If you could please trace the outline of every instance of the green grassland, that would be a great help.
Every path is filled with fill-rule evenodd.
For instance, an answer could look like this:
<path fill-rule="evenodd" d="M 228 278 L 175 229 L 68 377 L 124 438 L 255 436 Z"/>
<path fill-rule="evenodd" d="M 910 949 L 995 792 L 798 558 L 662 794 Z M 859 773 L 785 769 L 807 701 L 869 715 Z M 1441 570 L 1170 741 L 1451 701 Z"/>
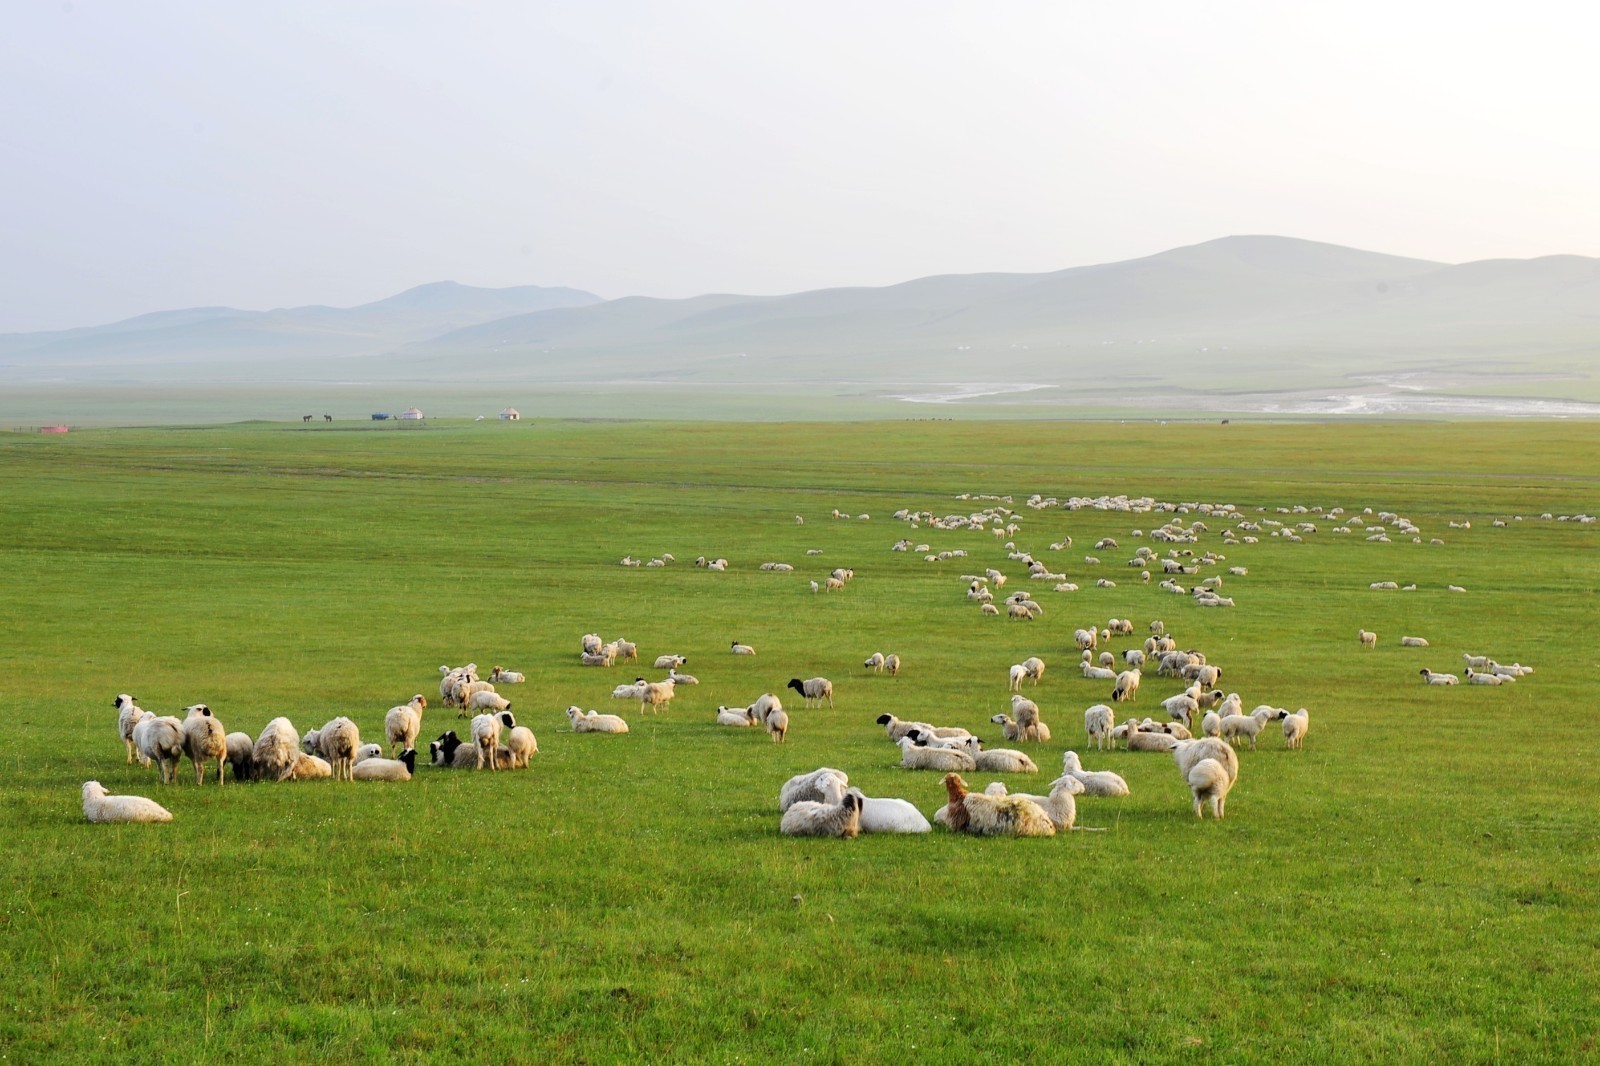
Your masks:
<path fill-rule="evenodd" d="M 1600 527 L 1537 517 L 1600 510 L 1600 427 L 1589 423 L 1185 425 L 1050 422 L 678 423 L 569 420 L 414 427 L 277 424 L 0 435 L 0 658 L 0 1061 L 241 1061 L 1062 1062 L 1593 1061 L 1600 1038 L 1600 922 L 1593 701 Z M 303 731 L 344 713 L 378 739 L 387 708 L 426 692 L 425 740 L 459 723 L 436 703 L 439 664 L 522 669 L 528 683 L 504 688 L 542 748 L 528 772 L 421 771 L 410 784 L 195 784 L 186 762 L 174 787 L 125 762 L 110 702 L 121 691 L 161 714 L 206 701 L 228 729 L 254 733 L 281 714 Z M 789 775 L 831 764 L 871 795 L 904 796 L 930 814 L 943 800 L 938 774 L 905 772 L 874 718 L 885 711 L 993 733 L 988 717 L 1007 708 L 1006 667 L 1033 653 L 1050 663 L 1036 696 L 1056 738 L 1033 753 L 1044 773 L 1003 777 L 1014 788 L 1043 791 L 1068 746 L 1130 781 L 1127 799 L 1079 799 L 1079 825 L 1106 829 L 1027 841 L 931 836 L 794 841 L 778 834 L 777 789 Z M 1197 821 L 1169 756 L 1084 751 L 1081 713 L 1110 689 L 1076 676 L 1072 629 L 1123 615 L 1206 652 L 1244 701 L 1311 710 L 1305 750 L 1287 753 L 1274 726 L 1243 764 L 1224 822 Z M 1226 502 L 1259 519 L 1296 504 L 1396 510 L 1422 526 L 1423 544 L 1314 534 L 1222 549 L 1217 520 L 1201 543 L 1250 573 L 1224 582 L 1237 608 L 1211 611 L 1137 581 L 1124 562 L 1157 516 L 1023 507 L 1030 493 Z M 608 696 L 636 671 L 579 666 L 580 634 L 634 639 L 645 659 L 680 651 L 699 680 L 657 717 Z M 1077 594 L 1047 591 L 988 534 L 906 527 L 893 511 L 970 512 L 961 492 L 1012 495 L 1018 542 L 1083 586 Z M 835 681 L 836 709 L 791 707 L 789 742 L 714 725 L 715 710 L 819 673 Z M 86 825 L 78 789 L 88 779 L 162 800 L 176 820 L 160 827 Z M 989 565 L 1036 592 L 1047 613 L 1033 624 L 980 616 L 959 577 Z M 1418 668 L 1459 671 L 1463 650 L 1536 665 L 1536 674 L 1504 688 L 1424 687 Z M 561 712 L 570 704 L 626 714 L 627 737 L 574 736 Z M 969 556 L 937 564 L 889 548 L 903 535 Z M 1135 706 L 1147 716 L 1180 685 L 1150 674 Z M 837 565 L 856 569 L 843 593 L 813 595 L 809 582 Z M 899 678 L 870 675 L 859 664 L 876 649 L 904 658 Z M 675 555 L 666 568 L 620 568 L 619 558 Z M 697 555 L 726 556 L 728 573 L 693 568 Z M 1377 580 L 1417 584 L 1416 592 L 1371 592 Z M 1430 649 L 1400 649 L 1402 633 L 1429 637 Z M 1357 646 L 1361 626 L 1381 634 L 1375 651 Z"/>

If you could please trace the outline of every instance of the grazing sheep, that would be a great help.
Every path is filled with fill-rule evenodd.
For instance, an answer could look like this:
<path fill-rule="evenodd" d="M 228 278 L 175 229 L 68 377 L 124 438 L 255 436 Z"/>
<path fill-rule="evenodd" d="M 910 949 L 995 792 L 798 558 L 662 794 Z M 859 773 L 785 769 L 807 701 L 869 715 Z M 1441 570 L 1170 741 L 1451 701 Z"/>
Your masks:
<path fill-rule="evenodd" d="M 1221 731 L 1221 716 L 1214 711 L 1208 710 L 1201 721 L 1201 728 L 1202 736 L 1211 737 L 1220 737 Z"/>
<path fill-rule="evenodd" d="M 175 782 L 177 769 L 184 749 L 182 722 L 174 716 L 158 716 L 148 713 L 134 726 L 133 739 L 142 765 L 149 766 L 152 761 L 156 763 L 162 784 Z"/>
<path fill-rule="evenodd" d="M 1047 837 L 1055 835 L 1055 827 L 1048 814 L 1032 801 L 1018 797 L 989 795 L 981 793 L 970 793 L 965 782 L 958 773 L 947 773 L 944 780 L 949 800 L 946 810 L 948 826 L 954 831 L 983 836 L 1012 836 Z"/>
<path fill-rule="evenodd" d="M 1360 630 L 1358 633 L 1359 644 L 1364 648 L 1375 648 L 1377 644 L 1377 633 L 1364 630 Z"/>
<path fill-rule="evenodd" d="M 847 792 L 840 803 L 832 804 L 804 801 L 795 804 L 785 811 L 781 823 L 781 831 L 784 835 L 829 837 L 853 840 L 861 830 L 861 808 L 858 796 Z"/>
<path fill-rule="evenodd" d="M 1089 707 L 1085 712 L 1086 743 L 1093 743 L 1098 750 L 1103 750 L 1108 743 L 1114 750 L 1115 744 L 1111 736 L 1115 723 L 1115 716 L 1111 707 L 1102 704 Z"/>
<path fill-rule="evenodd" d="M 415 773 L 416 750 L 408 747 L 400 755 L 398 759 L 389 759 L 373 756 L 362 758 L 358 757 L 351 771 L 351 780 L 362 781 L 410 781 Z M 379 746 L 368 745 L 362 751 Z"/>
<path fill-rule="evenodd" d="M 1191 791 L 1195 816 L 1203 820 L 1204 803 L 1209 802 L 1214 820 L 1224 818 L 1226 797 L 1234 782 L 1223 765 L 1213 759 L 1207 758 L 1200 760 L 1184 774 Z"/>
<path fill-rule="evenodd" d="M 751 704 L 749 709 L 757 718 L 758 722 L 764 721 L 767 714 L 774 710 L 783 710 L 780 698 L 771 693 L 764 693 Z"/>
<path fill-rule="evenodd" d="M 659 710 L 672 700 L 675 694 L 675 684 L 670 677 L 660 682 L 648 682 L 642 677 L 636 679 L 635 683 L 639 688 L 639 694 L 642 715 L 650 706 Z"/>
<path fill-rule="evenodd" d="M 735 655 L 755 656 L 756 652 L 753 647 L 733 640 L 730 645 L 731 653 Z"/>
<path fill-rule="evenodd" d="M 194 765 L 197 785 L 202 785 L 206 764 L 213 761 L 216 765 L 218 785 L 222 786 L 224 777 L 223 764 L 227 756 L 226 732 L 209 707 L 202 703 L 186 708 L 186 716 L 182 725 L 184 751 Z"/>
<path fill-rule="evenodd" d="M 716 720 L 718 725 L 738 727 L 747 727 L 756 724 L 757 719 L 753 710 L 749 707 L 731 708 L 719 705 Z"/>
<path fill-rule="evenodd" d="M 1266 706 L 1257 708 L 1248 715 L 1231 714 L 1223 716 L 1220 723 L 1220 738 L 1235 744 L 1240 736 L 1248 737 L 1251 750 L 1255 750 L 1257 737 L 1267 721 L 1277 717 L 1277 709 Z"/>
<path fill-rule="evenodd" d="M 131 765 L 135 758 L 135 745 L 133 741 L 133 731 L 138 722 L 149 713 L 136 705 L 135 697 L 127 694 L 119 694 L 112 705 L 118 710 L 118 732 L 125 745 L 127 764 Z"/>
<path fill-rule="evenodd" d="M 174 818 L 169 811 L 154 801 L 144 797 L 128 795 L 109 795 L 99 781 L 87 781 L 82 787 L 83 814 L 90 823 L 142 823 L 169 822 Z"/>
<path fill-rule="evenodd" d="M 392 757 L 398 751 L 407 748 L 414 748 L 420 731 L 423 709 L 428 705 L 425 697 L 420 693 L 414 695 L 408 703 L 391 708 L 385 715 L 385 735 Z"/>
<path fill-rule="evenodd" d="M 526 679 L 525 674 L 507 670 L 497 664 L 492 670 L 488 680 L 493 684 L 510 683 L 524 683 Z"/>
<path fill-rule="evenodd" d="M 1293 714 L 1286 712 L 1280 714 L 1286 749 L 1299 749 L 1303 747 L 1303 742 L 1309 727 L 1307 708 L 1301 708 Z"/>
<path fill-rule="evenodd" d="M 1112 702 L 1131 702 L 1135 700 L 1142 676 L 1141 671 L 1137 668 L 1125 670 L 1116 675 L 1115 683 L 1111 696 Z"/>
<path fill-rule="evenodd" d="M 1014 693 L 1011 699 L 1013 716 L 1020 731 L 1022 740 L 1042 741 L 1046 739 L 1047 727 L 1043 729 L 1039 708 L 1035 702 Z"/>
<path fill-rule="evenodd" d="M 848 776 L 842 771 L 827 767 L 822 767 L 808 773 L 791 777 L 780 789 L 778 810 L 781 814 L 798 802 L 807 801 L 835 804 L 841 802 L 848 788 Z"/>
<path fill-rule="evenodd" d="M 1020 664 L 1013 664 L 1009 669 L 1009 689 L 1014 692 L 1019 691 L 1021 682 L 1025 679 L 1027 675 L 1026 668 Z"/>
<path fill-rule="evenodd" d="M 774 705 L 768 709 L 762 717 L 763 723 L 769 734 L 770 739 L 775 743 L 783 743 L 788 729 L 789 722 L 786 712 L 779 706 Z"/>
<path fill-rule="evenodd" d="M 235 781 L 250 781 L 254 775 L 253 759 L 254 739 L 241 731 L 226 734 L 225 740 L 226 758 L 229 771 Z"/>
<path fill-rule="evenodd" d="M 594 733 L 626 734 L 630 729 L 624 719 L 615 715 L 600 715 L 592 709 L 585 714 L 578 706 L 569 706 L 565 712 L 575 733 Z"/>
<path fill-rule="evenodd" d="M 359 729 L 349 717 L 339 716 L 330 720 L 320 729 L 307 732 L 302 739 L 302 748 L 307 754 L 318 755 L 327 760 L 332 769 L 335 779 L 348 781 L 356 750 L 360 747 Z"/>
<path fill-rule="evenodd" d="M 259 780 L 282 781 L 294 768 L 300 755 L 299 746 L 300 738 L 289 720 L 283 716 L 270 721 L 256 740 L 252 755 L 254 777 Z"/>
<path fill-rule="evenodd" d="M 1400 639 L 1400 646 L 1405 647 L 1429 647 L 1428 641 L 1424 638 L 1411 636 L 1402 636 Z"/>
<path fill-rule="evenodd" d="M 491 770 L 496 769 L 494 753 L 499 744 L 502 728 L 509 729 L 517 725 L 514 716 L 507 711 L 496 714 L 490 713 L 480 714 L 474 717 L 471 724 L 471 734 L 476 752 L 476 769 L 481 770 L 487 760 Z"/>
<path fill-rule="evenodd" d="M 976 763 L 966 751 L 950 748 L 920 747 L 909 735 L 899 738 L 898 743 L 902 750 L 902 767 L 908 769 L 926 769 L 944 771 L 960 770 L 971 771 L 976 770 Z"/>
<path fill-rule="evenodd" d="M 886 659 L 882 652 L 875 652 L 864 661 L 863 666 L 871 671 L 880 673 L 884 670 Z"/>
<path fill-rule="evenodd" d="M 1130 751 L 1156 751 L 1165 752 L 1173 750 L 1180 741 L 1166 733 L 1141 731 L 1140 723 L 1129 720 L 1126 724 L 1127 731 L 1124 738 L 1125 747 Z"/>
<path fill-rule="evenodd" d="M 848 791 L 856 797 L 861 814 L 860 831 L 864 833 L 920 833 L 931 832 L 931 824 L 914 805 L 905 799 L 867 797 L 858 789 L 853 788 Z"/>
<path fill-rule="evenodd" d="M 1223 766 L 1231 780 L 1236 780 L 1239 772 L 1239 762 L 1237 754 L 1225 741 L 1217 738 L 1200 738 L 1194 740 L 1179 742 L 1173 750 L 1173 756 L 1181 772 L 1186 775 L 1200 761 L 1210 759 Z"/>
<path fill-rule="evenodd" d="M 1030 656 L 1020 664 L 1023 668 L 1025 678 L 1032 680 L 1036 687 L 1041 681 L 1046 669 L 1045 661 L 1036 656 Z"/>
<path fill-rule="evenodd" d="M 1096 797 L 1118 797 L 1130 795 L 1130 791 L 1126 782 L 1120 775 L 1110 771 L 1088 771 L 1083 768 L 1076 752 L 1068 750 L 1063 755 L 1063 775 L 1074 777 L 1083 787 L 1083 794 Z"/>
<path fill-rule="evenodd" d="M 885 657 L 885 671 L 889 677 L 893 677 L 897 676 L 901 667 L 901 659 L 897 654 L 891 653 Z"/>
<path fill-rule="evenodd" d="M 1199 709 L 1199 703 L 1197 699 L 1187 693 L 1180 693 L 1162 701 L 1162 705 L 1172 719 L 1192 728 L 1193 716 Z"/>
<path fill-rule="evenodd" d="M 506 736 L 505 748 L 510 753 L 511 769 L 527 768 L 531 760 L 531 756 L 539 752 L 536 738 L 532 731 L 524 726 L 518 725 L 513 727 Z"/>
<path fill-rule="evenodd" d="M 795 678 L 790 680 L 786 687 L 802 694 L 805 705 L 810 706 L 819 706 L 825 698 L 830 708 L 834 708 L 833 697 L 833 687 L 831 681 L 823 677 L 815 677 L 805 680 Z"/>

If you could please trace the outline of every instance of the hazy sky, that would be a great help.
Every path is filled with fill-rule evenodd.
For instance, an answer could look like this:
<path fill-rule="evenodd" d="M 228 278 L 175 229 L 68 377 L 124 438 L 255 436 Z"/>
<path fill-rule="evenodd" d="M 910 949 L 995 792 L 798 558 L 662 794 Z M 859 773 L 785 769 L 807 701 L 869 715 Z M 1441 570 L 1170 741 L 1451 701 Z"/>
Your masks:
<path fill-rule="evenodd" d="M 1444 261 L 1565 252 L 1600 256 L 1599 8 L 1592 4 L 1173 0 L 672 2 L 180 2 L 176 0 L 9 0 L 0 46 L 0 332 L 98 323 L 154 309 L 216 304 L 250 308 L 367 302 L 426 281 L 575 286 L 606 296 L 784 292 L 837 285 L 880 285 L 936 273 L 1039 271 L 1133 257 L 1233 233 L 1277 233 Z"/>

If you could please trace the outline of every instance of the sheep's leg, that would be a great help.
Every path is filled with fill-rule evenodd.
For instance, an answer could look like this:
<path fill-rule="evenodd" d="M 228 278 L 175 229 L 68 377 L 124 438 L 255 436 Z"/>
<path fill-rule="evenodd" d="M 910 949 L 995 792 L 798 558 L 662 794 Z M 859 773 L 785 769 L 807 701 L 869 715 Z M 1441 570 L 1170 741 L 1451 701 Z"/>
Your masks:
<path fill-rule="evenodd" d="M 218 782 L 219 788 L 224 784 L 224 768 L 225 756 L 219 756 L 217 759 L 216 777 Z"/>

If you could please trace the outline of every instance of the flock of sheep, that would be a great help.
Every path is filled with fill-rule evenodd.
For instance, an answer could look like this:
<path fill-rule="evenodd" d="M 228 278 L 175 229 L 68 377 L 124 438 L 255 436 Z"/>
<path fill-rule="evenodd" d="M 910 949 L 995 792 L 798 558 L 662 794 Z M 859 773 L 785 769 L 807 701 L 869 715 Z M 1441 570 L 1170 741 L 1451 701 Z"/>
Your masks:
<path fill-rule="evenodd" d="M 1301 749 L 1309 730 L 1309 712 L 1262 704 L 1245 713 L 1240 694 L 1222 692 L 1222 669 L 1196 648 L 1181 648 L 1158 619 L 1140 642 L 1131 619 L 1114 618 L 1073 631 L 1077 672 L 1087 681 L 1110 682 L 1105 699 L 1083 712 L 1086 746 L 1171 754 L 1189 791 L 1195 816 L 1222 818 L 1240 768 L 1236 746 L 1247 742 L 1251 751 L 1270 722 L 1280 722 L 1286 749 Z M 146 713 L 128 693 L 114 700 L 128 762 L 156 768 L 163 783 L 176 782 L 182 758 L 191 760 L 199 786 L 212 766 L 218 779 L 281 781 L 326 778 L 356 781 L 406 781 L 413 777 L 426 698 L 420 693 L 385 714 L 383 746 L 363 743 L 354 721 L 341 715 L 302 736 L 286 718 L 273 718 L 258 737 L 228 732 L 204 703 L 186 708 L 182 717 Z M 990 748 L 965 728 L 907 721 L 886 713 L 877 719 L 900 752 L 901 767 L 942 772 L 947 802 L 932 819 L 953 831 L 982 835 L 1048 835 L 1076 827 L 1076 796 L 1128 796 L 1128 783 L 1111 771 L 1086 771 L 1074 750 L 1062 752 L 1062 774 L 1040 795 L 1012 793 L 1000 781 L 973 793 L 962 773 L 1037 774 L 1038 766 L 1022 748 Z M 1298 507 L 1277 510 L 1305 520 L 1248 517 L 1229 504 L 1175 503 L 1122 496 L 1059 499 L 1035 496 L 1025 502 L 1031 508 L 1094 509 L 1164 516 L 1160 524 L 1128 534 L 1165 547 L 1139 546 L 1127 561 L 1145 583 L 1159 570 L 1163 588 L 1204 607 L 1234 607 L 1220 592 L 1224 579 L 1247 576 L 1244 566 L 1222 567 L 1227 555 L 1190 548 L 1219 521 L 1221 547 L 1256 543 L 1262 534 L 1297 542 L 1319 531 L 1315 521 L 1334 522 L 1334 535 L 1363 531 L 1368 541 L 1387 541 L 1389 529 L 1420 543 L 1421 530 L 1401 515 Z M 525 769 L 539 749 L 532 731 L 516 722 L 510 700 L 496 686 L 523 682 L 525 675 L 496 666 L 485 679 L 470 665 L 441 668 L 441 702 L 470 721 L 464 737 L 449 729 L 429 744 L 429 763 L 436 768 Z M 852 837 L 861 832 L 927 832 L 932 825 L 908 800 L 865 796 L 842 771 L 824 768 L 792 779 L 780 789 L 781 829 L 786 834 Z M 962 497 L 991 503 L 980 510 L 948 515 L 901 510 L 894 517 L 918 530 L 991 532 L 1032 581 L 1046 582 L 1056 593 L 1078 590 L 1059 569 L 1015 547 L 1022 524 L 1009 496 Z M 1008 669 L 1010 712 L 990 716 L 1007 741 L 1021 745 L 1050 743 L 1052 734 L 1037 702 L 1021 693 L 1026 683 L 1037 689 L 1047 672 L 1044 658 L 1034 655 Z M 653 661 L 668 676 L 615 686 L 613 697 L 638 701 L 641 715 L 666 709 L 682 685 L 696 685 L 684 655 L 668 654 Z M 109 795 L 93 780 L 82 787 L 85 816 L 92 821 L 166 821 L 172 815 L 149 798 Z M 766 692 L 745 707 L 717 706 L 717 725 L 761 728 L 781 744 L 791 724 L 779 694 Z M 1114 705 L 1134 704 L 1146 672 L 1181 683 L 1181 690 L 1160 701 L 1163 717 L 1118 720 Z M 601 668 L 639 660 L 637 644 L 589 633 L 580 640 L 579 664 Z M 1464 676 L 1470 684 L 1506 685 L 1533 669 L 1467 653 Z M 994 567 L 962 576 L 965 600 L 996 616 L 994 598 L 1009 576 Z M 574 732 L 625 735 L 630 729 L 622 716 L 571 707 L 565 713 Z M 807 707 L 834 706 L 834 684 L 823 676 L 787 682 Z M 1007 617 L 1033 622 L 1046 612 L 1030 593 L 1018 591 L 1004 597 Z M 913 536 L 896 542 L 891 550 L 917 552 L 931 562 L 965 557 L 965 547 L 935 551 Z M 873 652 L 863 669 L 893 677 L 901 673 L 900 655 Z M 843 589 L 855 571 L 839 567 L 811 588 Z M 1431 685 L 1456 684 L 1459 678 L 1422 668 L 1421 675 Z M 696 566 L 726 572 L 727 559 L 701 557 Z M 734 639 L 729 653 L 754 658 L 755 647 Z M 1360 630 L 1360 647 L 1376 648 L 1377 634 Z M 1095 551 L 1117 551 L 1116 539 L 1096 540 Z M 1405 636 L 1401 646 L 1426 648 L 1426 638 Z M 665 553 L 642 565 L 665 566 L 674 558 Z M 791 564 L 770 562 L 762 570 L 793 571 Z M 1055 553 L 1072 546 L 1067 538 L 1048 546 Z M 1101 566 L 1099 556 L 1084 556 L 1085 567 Z M 1401 588 L 1396 582 L 1377 582 L 1372 588 Z M 1115 653 L 1109 645 L 1119 639 L 1130 643 Z"/>

